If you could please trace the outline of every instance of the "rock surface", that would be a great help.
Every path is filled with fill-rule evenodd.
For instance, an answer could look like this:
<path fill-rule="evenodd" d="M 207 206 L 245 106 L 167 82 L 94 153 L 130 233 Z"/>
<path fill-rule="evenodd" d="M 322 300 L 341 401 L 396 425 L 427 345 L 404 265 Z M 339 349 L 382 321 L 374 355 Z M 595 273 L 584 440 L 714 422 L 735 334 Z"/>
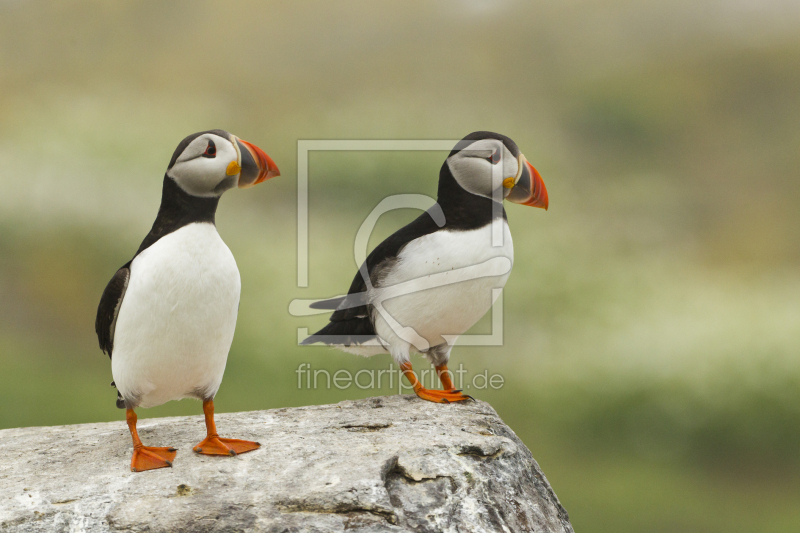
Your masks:
<path fill-rule="evenodd" d="M 262 449 L 235 457 L 209 457 L 194 454 L 191 449 L 205 434 L 201 416 L 139 420 L 139 433 L 147 446 L 175 446 L 179 450 L 173 467 L 140 473 L 130 472 L 131 441 L 125 422 L 0 430 L 0 531 L 29 532 L 221 532 L 234 531 L 309 532 L 351 531 L 364 532 L 573 532 L 568 516 L 527 448 L 485 402 L 444 405 L 422 401 L 413 396 L 391 396 L 329 405 L 216 415 L 218 428 L 222 436 L 258 440 Z"/>

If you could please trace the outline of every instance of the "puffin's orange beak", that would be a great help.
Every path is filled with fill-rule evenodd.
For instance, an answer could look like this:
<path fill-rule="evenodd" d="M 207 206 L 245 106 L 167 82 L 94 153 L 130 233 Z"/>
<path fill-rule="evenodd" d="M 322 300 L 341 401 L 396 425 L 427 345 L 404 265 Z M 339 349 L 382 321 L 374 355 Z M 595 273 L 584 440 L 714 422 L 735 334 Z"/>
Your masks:
<path fill-rule="evenodd" d="M 543 179 L 539 173 L 526 159 L 523 154 L 519 156 L 519 174 L 505 199 L 512 202 L 524 205 L 539 207 L 547 210 L 549 205 L 548 194 Z"/>
<path fill-rule="evenodd" d="M 248 188 L 258 184 L 269 179 L 280 175 L 280 171 L 275 163 L 263 150 L 251 143 L 237 138 L 236 140 L 241 154 L 241 170 L 238 185 L 241 188 Z"/>

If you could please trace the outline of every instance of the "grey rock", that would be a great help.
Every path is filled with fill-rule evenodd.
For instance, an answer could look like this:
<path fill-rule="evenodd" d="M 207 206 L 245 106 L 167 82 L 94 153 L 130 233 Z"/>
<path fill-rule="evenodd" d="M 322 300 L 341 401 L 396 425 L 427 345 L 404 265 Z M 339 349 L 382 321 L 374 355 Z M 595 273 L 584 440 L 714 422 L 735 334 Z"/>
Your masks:
<path fill-rule="evenodd" d="M 329 405 L 216 415 L 218 428 L 222 436 L 258 440 L 263 448 L 237 457 L 212 457 L 193 454 L 192 447 L 206 434 L 201 416 L 139 420 L 139 432 L 146 445 L 178 447 L 174 467 L 133 474 L 129 469 L 132 446 L 125 422 L 0 430 L 0 532 L 225 532 L 230 531 L 309 532 L 353 531 L 358 532 L 573 532 L 568 516 L 528 449 L 488 404 L 479 401 L 445 405 L 422 401 L 413 396 L 391 396 Z"/>

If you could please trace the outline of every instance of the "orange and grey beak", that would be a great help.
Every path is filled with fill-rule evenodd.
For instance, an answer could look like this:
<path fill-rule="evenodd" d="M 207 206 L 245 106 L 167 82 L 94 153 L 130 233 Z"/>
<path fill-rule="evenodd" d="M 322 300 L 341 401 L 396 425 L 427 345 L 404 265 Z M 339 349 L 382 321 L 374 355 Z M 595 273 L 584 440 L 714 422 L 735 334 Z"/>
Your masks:
<path fill-rule="evenodd" d="M 239 174 L 238 188 L 248 188 L 256 185 L 266 180 L 280 175 L 280 171 L 274 161 L 262 150 L 258 147 L 246 141 L 234 137 L 240 153 L 241 167 Z"/>
<path fill-rule="evenodd" d="M 519 170 L 516 178 L 507 178 L 503 186 L 510 190 L 505 199 L 515 203 L 530 206 L 539 207 L 547 210 L 549 204 L 547 191 L 543 180 L 538 172 L 526 159 L 521 153 L 518 160 L 519 164 Z"/>

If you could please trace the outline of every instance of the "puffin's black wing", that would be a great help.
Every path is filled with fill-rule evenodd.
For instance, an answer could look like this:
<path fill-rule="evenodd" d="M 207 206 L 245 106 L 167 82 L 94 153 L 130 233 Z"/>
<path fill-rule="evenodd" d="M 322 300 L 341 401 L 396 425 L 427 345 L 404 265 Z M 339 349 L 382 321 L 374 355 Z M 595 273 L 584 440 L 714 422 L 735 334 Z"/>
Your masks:
<path fill-rule="evenodd" d="M 105 353 L 111 358 L 112 354 L 115 328 L 118 313 L 127 288 L 130 277 L 130 261 L 117 271 L 106 287 L 101 298 L 98 308 L 95 327 L 101 349 Z"/>
<path fill-rule="evenodd" d="M 364 264 L 355 275 L 347 296 L 316 302 L 310 306 L 314 309 L 336 309 L 329 319 L 331 323 L 321 330 L 304 340 L 301 344 L 311 344 L 325 341 L 316 337 L 334 335 L 340 335 L 362 337 L 375 335 L 369 312 L 369 305 L 366 300 L 367 285 L 363 276 Z M 379 286 L 382 279 L 395 263 L 400 252 L 411 241 L 439 230 L 444 224 L 444 218 L 440 208 L 436 205 L 380 243 L 369 255 L 365 262 L 366 268 L 372 287 Z M 441 224 L 437 224 L 434 218 L 440 219 Z"/>

